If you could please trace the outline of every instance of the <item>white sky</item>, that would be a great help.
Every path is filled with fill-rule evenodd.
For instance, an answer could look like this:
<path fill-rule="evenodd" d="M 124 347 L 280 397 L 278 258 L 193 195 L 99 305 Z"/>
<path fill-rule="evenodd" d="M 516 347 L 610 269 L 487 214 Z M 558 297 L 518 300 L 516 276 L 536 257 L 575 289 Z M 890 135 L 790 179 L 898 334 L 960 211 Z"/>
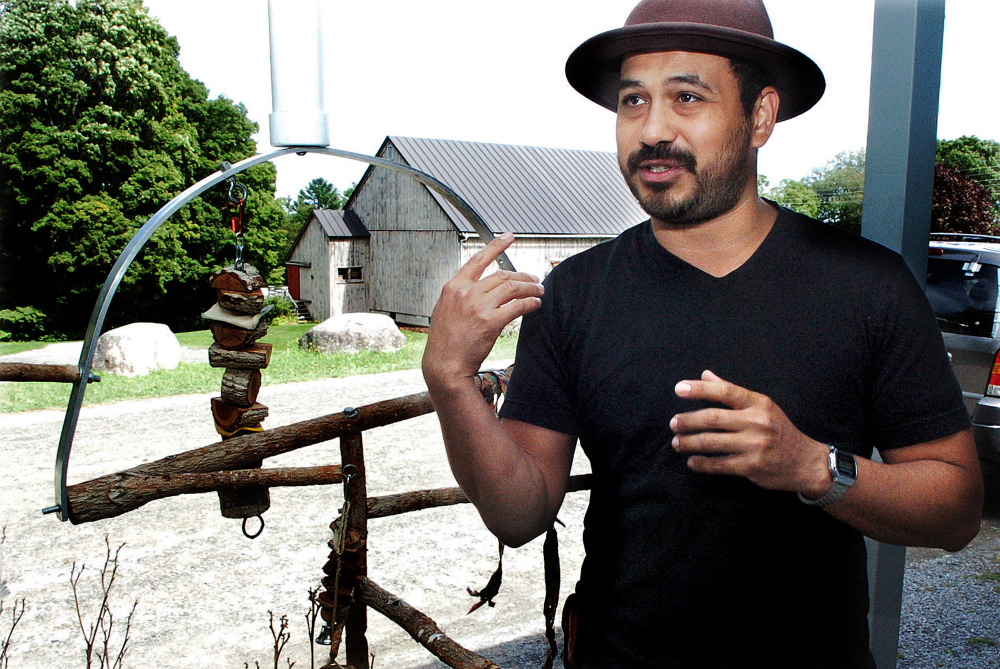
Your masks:
<path fill-rule="evenodd" d="M 620 26 L 637 0 L 507 0 L 487 3 L 476 0 L 323 0 L 325 89 L 333 147 L 373 155 L 386 135 L 393 135 L 614 151 L 614 115 L 577 94 L 564 79 L 564 64 L 570 52 L 589 36 Z M 866 142 L 874 0 L 765 0 L 777 39 L 805 52 L 822 67 L 828 84 L 824 98 L 809 114 L 780 124 L 760 157 L 760 170 L 774 186 L 783 178 L 801 178 L 842 151 L 861 148 Z M 245 105 L 262 130 L 256 137 L 259 152 L 269 151 L 268 116 L 271 110 L 266 0 L 145 0 L 146 7 L 180 43 L 182 67 L 209 87 L 211 97 L 222 94 Z M 947 0 L 941 100 L 938 137 L 949 140 L 966 134 L 1000 141 L 1000 91 L 995 84 L 997 28 L 1000 24 L 1000 3 L 995 0 Z M 365 165 L 327 156 L 291 156 L 278 159 L 278 195 L 295 195 L 312 178 L 323 177 L 342 190 L 361 178 Z"/>

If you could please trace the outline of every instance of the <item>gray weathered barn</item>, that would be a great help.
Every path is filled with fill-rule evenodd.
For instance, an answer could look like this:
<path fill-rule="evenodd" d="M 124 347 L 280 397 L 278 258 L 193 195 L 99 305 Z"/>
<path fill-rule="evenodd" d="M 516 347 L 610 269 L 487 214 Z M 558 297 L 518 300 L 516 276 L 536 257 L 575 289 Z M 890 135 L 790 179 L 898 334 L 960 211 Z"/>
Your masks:
<path fill-rule="evenodd" d="M 467 220 L 437 194 L 410 177 L 373 166 L 364 173 L 343 211 L 317 210 L 303 228 L 286 258 L 289 289 L 294 298 L 306 303 L 314 320 L 323 320 L 339 313 L 368 311 L 386 314 L 402 324 L 427 325 L 442 286 L 483 244 Z M 512 230 L 517 238 L 508 255 L 516 268 L 543 277 L 561 260 L 614 236 L 646 218 L 624 183 L 614 153 L 389 136 L 376 155 L 425 171 L 451 187 L 476 210 L 495 234 Z"/>

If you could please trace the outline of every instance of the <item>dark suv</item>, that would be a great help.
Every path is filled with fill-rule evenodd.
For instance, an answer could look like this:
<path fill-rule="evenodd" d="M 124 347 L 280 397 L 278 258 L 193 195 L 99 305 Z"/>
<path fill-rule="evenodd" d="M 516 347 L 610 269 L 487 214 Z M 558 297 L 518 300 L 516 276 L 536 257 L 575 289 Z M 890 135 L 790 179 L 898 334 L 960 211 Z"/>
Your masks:
<path fill-rule="evenodd" d="M 998 274 L 1000 270 L 1000 237 L 963 234 L 933 233 L 929 248 L 926 294 L 935 313 L 973 422 L 974 435 L 985 478 L 996 480 L 1000 476 L 1000 308 L 998 304 Z"/>

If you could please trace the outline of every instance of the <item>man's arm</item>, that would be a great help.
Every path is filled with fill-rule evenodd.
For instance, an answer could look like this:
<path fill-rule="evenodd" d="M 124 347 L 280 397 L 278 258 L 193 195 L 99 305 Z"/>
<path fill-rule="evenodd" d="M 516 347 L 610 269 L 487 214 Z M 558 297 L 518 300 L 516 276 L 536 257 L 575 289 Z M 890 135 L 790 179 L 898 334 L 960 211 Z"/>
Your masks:
<path fill-rule="evenodd" d="M 841 499 L 826 507 L 826 511 L 873 539 L 893 544 L 940 547 L 953 551 L 963 548 L 979 531 L 983 501 L 982 480 L 970 429 L 940 439 L 883 452 L 884 464 L 857 457 L 858 479 Z M 688 466 L 701 473 L 743 476 L 765 488 L 797 492 L 814 499 L 824 496 L 833 483 L 827 464 L 828 447 L 800 432 L 768 397 L 724 381 L 711 372 L 705 372 L 700 380 L 679 382 L 675 392 L 683 398 L 710 400 L 730 408 L 699 410 L 674 416 L 670 424 L 675 433 L 673 445 L 678 452 L 689 455 Z"/>
<path fill-rule="evenodd" d="M 507 545 L 519 546 L 550 528 L 566 492 L 576 437 L 517 421 L 500 421 L 475 387 L 473 380 L 504 326 L 517 317 L 538 308 L 544 290 L 536 278 L 526 274 L 500 271 L 481 279 L 483 271 L 514 241 L 509 232 L 495 239 L 476 255 L 446 284 L 432 314 L 431 327 L 421 367 L 441 424 L 448 460 L 458 483 L 476 506 L 488 528 Z"/>

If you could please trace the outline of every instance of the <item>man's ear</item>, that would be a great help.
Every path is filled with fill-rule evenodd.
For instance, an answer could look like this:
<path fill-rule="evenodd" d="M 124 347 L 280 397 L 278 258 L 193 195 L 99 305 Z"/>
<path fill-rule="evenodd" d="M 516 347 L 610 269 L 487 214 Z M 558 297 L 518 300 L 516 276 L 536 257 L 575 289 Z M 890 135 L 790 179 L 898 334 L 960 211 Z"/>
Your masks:
<path fill-rule="evenodd" d="M 752 115 L 752 136 L 751 147 L 760 148 L 765 145 L 772 133 L 776 122 L 781 99 L 775 87 L 768 86 L 763 89 L 755 105 Z"/>

